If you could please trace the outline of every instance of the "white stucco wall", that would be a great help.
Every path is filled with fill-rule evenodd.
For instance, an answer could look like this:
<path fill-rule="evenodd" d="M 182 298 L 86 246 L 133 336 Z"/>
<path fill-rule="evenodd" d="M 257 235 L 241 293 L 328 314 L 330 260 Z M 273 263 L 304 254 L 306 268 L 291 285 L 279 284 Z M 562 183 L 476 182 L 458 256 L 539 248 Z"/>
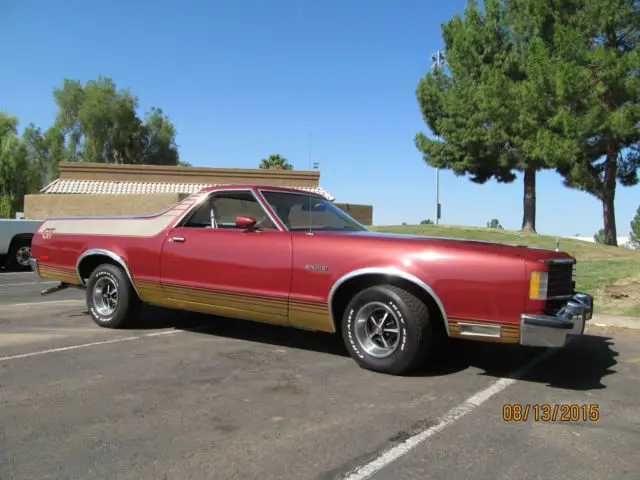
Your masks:
<path fill-rule="evenodd" d="M 589 237 L 564 236 L 558 238 L 565 238 L 569 239 L 587 241 L 585 242 L 595 243 L 593 236 Z M 618 246 L 622 247 L 627 245 L 630 249 L 631 248 L 628 244 L 629 240 L 629 236 L 618 236 L 617 239 Z"/>

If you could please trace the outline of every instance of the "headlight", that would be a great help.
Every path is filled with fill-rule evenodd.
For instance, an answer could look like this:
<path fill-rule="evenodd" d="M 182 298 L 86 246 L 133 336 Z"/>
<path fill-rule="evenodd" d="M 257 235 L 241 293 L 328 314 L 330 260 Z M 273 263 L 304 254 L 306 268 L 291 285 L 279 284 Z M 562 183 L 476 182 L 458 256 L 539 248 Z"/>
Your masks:
<path fill-rule="evenodd" d="M 531 273 L 530 281 L 529 298 L 532 300 L 546 300 L 547 296 L 548 274 L 547 272 L 535 271 Z"/>
<path fill-rule="evenodd" d="M 577 263 L 573 263 L 572 268 L 572 282 L 574 282 L 575 284 L 577 277 Z"/>

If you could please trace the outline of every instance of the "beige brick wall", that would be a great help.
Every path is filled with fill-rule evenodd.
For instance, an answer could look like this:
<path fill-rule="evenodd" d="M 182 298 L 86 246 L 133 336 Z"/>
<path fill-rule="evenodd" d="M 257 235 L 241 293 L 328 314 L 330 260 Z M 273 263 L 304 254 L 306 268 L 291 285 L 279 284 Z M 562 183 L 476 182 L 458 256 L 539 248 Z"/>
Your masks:
<path fill-rule="evenodd" d="M 373 225 L 373 207 L 370 205 L 357 204 L 341 203 L 336 203 L 336 207 L 337 206 L 354 218 L 362 224 L 368 226 Z"/>
<path fill-rule="evenodd" d="M 26 219 L 43 219 L 50 216 L 102 216 L 152 214 L 162 211 L 186 197 L 188 195 L 182 194 L 123 195 L 89 195 L 67 194 L 35 194 L 25 196 L 24 203 L 24 211 Z"/>

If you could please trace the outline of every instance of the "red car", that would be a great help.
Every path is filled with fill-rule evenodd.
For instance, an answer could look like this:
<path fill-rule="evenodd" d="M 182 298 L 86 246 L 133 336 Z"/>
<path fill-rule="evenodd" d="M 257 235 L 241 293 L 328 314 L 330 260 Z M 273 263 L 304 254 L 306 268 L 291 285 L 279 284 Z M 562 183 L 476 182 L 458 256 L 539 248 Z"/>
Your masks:
<path fill-rule="evenodd" d="M 322 196 L 296 189 L 250 185 L 208 187 L 157 215 L 125 217 L 51 217 L 43 222 L 32 240 L 32 268 L 41 278 L 61 281 L 58 289 L 74 286 L 86 289 L 87 306 L 94 321 L 102 327 L 119 328 L 134 324 L 141 303 L 340 334 L 351 356 L 364 368 L 398 375 L 420 364 L 437 343 L 449 337 L 536 346 L 562 347 L 569 335 L 581 335 L 593 309 L 592 295 L 575 292 L 575 259 L 566 253 L 505 244 L 371 232 Z"/>

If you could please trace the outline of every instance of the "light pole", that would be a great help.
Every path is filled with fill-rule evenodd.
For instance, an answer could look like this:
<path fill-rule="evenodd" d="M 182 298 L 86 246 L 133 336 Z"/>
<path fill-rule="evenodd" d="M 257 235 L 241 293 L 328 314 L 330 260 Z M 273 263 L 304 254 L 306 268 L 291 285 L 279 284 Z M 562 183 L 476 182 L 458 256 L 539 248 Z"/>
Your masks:
<path fill-rule="evenodd" d="M 441 206 L 439 200 L 439 169 L 440 168 L 436 167 L 436 196 L 435 219 L 435 224 L 438 224 L 441 216 Z M 439 50 L 436 53 L 432 54 L 431 60 L 433 69 L 438 69 L 447 65 L 445 61 L 445 56 L 443 51 Z M 438 138 L 437 134 L 435 138 Z"/>

